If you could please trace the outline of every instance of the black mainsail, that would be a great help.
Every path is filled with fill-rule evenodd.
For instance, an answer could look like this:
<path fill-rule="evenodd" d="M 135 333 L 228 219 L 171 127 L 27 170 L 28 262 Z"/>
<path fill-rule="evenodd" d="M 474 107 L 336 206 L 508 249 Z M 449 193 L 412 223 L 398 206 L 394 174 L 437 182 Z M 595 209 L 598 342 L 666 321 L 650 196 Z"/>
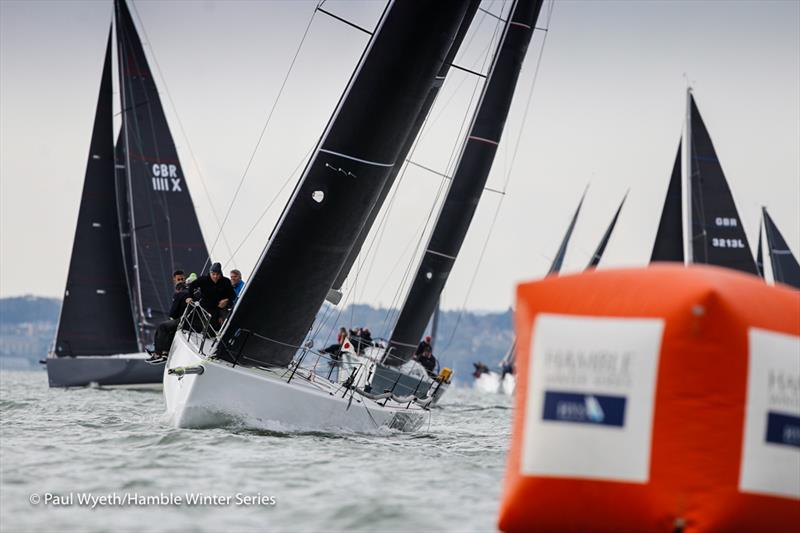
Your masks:
<path fill-rule="evenodd" d="M 287 366 L 312 325 L 317 312 L 342 268 L 360 232 L 368 231 L 366 221 L 393 168 L 400 162 L 402 148 L 410 136 L 432 86 L 443 65 L 467 8 L 467 3 L 453 1 L 430 3 L 392 1 L 387 7 L 334 113 L 265 248 L 223 333 L 223 347 L 219 355 L 236 357 L 241 351 L 244 358 L 264 365 Z"/>
<path fill-rule="evenodd" d="M 734 202 L 733 197 L 707 130 L 690 91 L 689 96 L 691 126 L 690 135 L 691 140 L 690 144 L 691 222 L 690 247 L 692 251 L 691 262 L 717 265 L 757 275 L 756 267 L 743 226 Z"/>
<path fill-rule="evenodd" d="M 689 88 L 687 92 L 687 119 L 685 137 L 679 149 L 669 186 L 653 251 L 650 261 L 682 261 L 688 263 L 710 264 L 758 275 L 758 271 L 730 189 L 716 154 L 712 141 Z M 681 155 L 685 156 L 684 180 L 687 186 L 682 187 L 681 172 Z M 684 204 L 690 206 L 687 214 L 684 210 Z M 687 154 L 682 154 L 681 146 L 687 150 Z"/>
<path fill-rule="evenodd" d="M 682 142 L 679 144 L 660 220 L 650 261 L 655 262 L 661 261 L 666 262 L 684 262 L 683 236 L 682 177 L 681 167 L 682 155 Z"/>
<path fill-rule="evenodd" d="M 786 241 L 764 206 L 762 209 L 767 245 L 774 281 L 792 286 L 792 287 L 800 289 L 800 265 L 790 250 Z"/>
<path fill-rule="evenodd" d="M 333 290 L 340 290 L 362 248 L 370 229 L 394 183 L 395 179 L 402 168 L 419 132 L 429 113 L 443 84 L 463 40 L 480 5 L 480 0 L 469 0 L 467 10 L 451 47 L 438 75 L 426 98 L 415 123 L 398 156 L 398 161 L 392 170 L 379 194 L 376 204 L 370 212 L 363 229 L 359 233 L 355 243 L 349 253 L 333 285 Z"/>
<path fill-rule="evenodd" d="M 762 241 L 762 236 L 763 216 L 759 223 L 758 240 L 757 247 L 756 262 L 756 266 L 758 273 L 762 278 L 766 278 L 765 274 L 763 258 Z"/>
<path fill-rule="evenodd" d="M 398 367 L 412 356 L 434 310 L 466 235 L 486 183 L 501 137 L 519 75 L 543 0 L 518 0 L 512 7 L 496 52 L 454 174 L 413 282 L 393 331 L 384 363 Z"/>
<path fill-rule="evenodd" d="M 547 275 L 556 275 L 560 272 L 572 234 L 576 225 L 578 217 L 585 199 L 586 189 L 585 189 L 568 227 L 563 237 L 558 250 L 554 258 L 548 271 Z"/>
<path fill-rule="evenodd" d="M 201 270 L 207 258 L 207 251 L 188 188 L 151 71 L 149 67 L 131 15 L 124 0 L 115 0 L 118 61 L 122 104 L 122 147 L 127 184 L 129 226 L 123 229 L 130 234 L 131 286 L 140 333 L 140 341 L 149 337 L 149 329 L 167 318 L 172 290 L 171 272 L 176 269 Z"/>
<path fill-rule="evenodd" d="M 111 64 L 111 34 L 109 33 L 101 82 L 75 235 L 66 285 L 55 342 L 55 355 L 60 356 L 85 355 L 110 355 L 137 351 L 137 337 L 128 294 L 124 262 L 120 246 L 120 233 L 117 215 L 115 180 L 113 133 L 113 104 Z"/>
<path fill-rule="evenodd" d="M 614 229 L 624 204 L 627 197 L 627 192 L 621 202 L 612 220 L 604 234 L 587 267 L 587 269 L 594 268 L 598 265 L 603 255 Z"/>

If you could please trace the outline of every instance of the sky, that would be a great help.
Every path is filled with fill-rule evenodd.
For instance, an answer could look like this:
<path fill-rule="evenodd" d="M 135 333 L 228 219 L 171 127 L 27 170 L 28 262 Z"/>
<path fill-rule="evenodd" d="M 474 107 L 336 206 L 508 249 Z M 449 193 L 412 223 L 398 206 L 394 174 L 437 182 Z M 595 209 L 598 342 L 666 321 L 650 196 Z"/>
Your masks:
<path fill-rule="evenodd" d="M 488 186 L 506 194 L 486 191 L 442 298 L 444 309 L 503 310 L 513 305 L 515 284 L 544 276 L 585 187 L 589 190 L 561 272 L 583 270 L 626 190 L 631 190 L 600 268 L 645 265 L 649 258 L 685 114 L 686 86 L 690 82 L 754 249 L 761 207 L 765 204 L 797 257 L 800 245 L 800 1 L 592 1 L 562 0 L 546 6 L 530 47 Z M 369 36 L 314 10 L 314 1 L 135 0 L 134 16 L 157 82 L 206 241 L 226 269 L 238 267 L 247 279 L 298 177 L 296 173 L 325 126 Z M 0 1 L 0 297 L 27 294 L 60 297 L 64 291 L 112 7 L 111 1 Z M 345 301 L 396 306 L 402 299 L 444 188 L 441 177 L 409 164 L 392 193 L 345 288 Z M 480 87 L 480 78 L 452 69 L 410 160 L 450 174 L 464 124 Z M 498 24 L 494 18 L 480 13 L 455 62 L 483 72 Z M 324 8 L 371 30 L 385 5 L 377 1 L 327 0 Z M 509 2 L 486 1 L 483 6 L 494 13 L 506 12 Z"/>

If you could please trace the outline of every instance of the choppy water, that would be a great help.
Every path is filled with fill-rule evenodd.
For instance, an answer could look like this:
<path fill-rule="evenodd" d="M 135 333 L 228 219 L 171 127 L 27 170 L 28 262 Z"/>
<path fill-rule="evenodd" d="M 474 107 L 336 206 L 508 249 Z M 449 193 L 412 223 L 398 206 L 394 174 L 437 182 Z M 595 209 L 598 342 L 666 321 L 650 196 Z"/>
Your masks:
<path fill-rule="evenodd" d="M 239 427 L 204 430 L 175 429 L 162 424 L 163 400 L 160 392 L 91 389 L 49 390 L 45 373 L 2 371 L 0 375 L 0 525 L 1 531 L 218 531 L 295 530 L 299 531 L 400 530 L 494 531 L 510 430 L 511 400 L 505 396 L 456 387 L 449 390 L 441 408 L 433 410 L 429 426 L 414 434 L 387 433 L 383 435 L 283 433 Z M 231 499 L 216 505 L 123 505 L 88 507 L 78 503 L 78 493 L 128 498 L 161 496 L 165 499 L 199 494 Z M 46 499 L 48 493 L 66 497 L 73 493 L 73 505 L 31 504 L 32 493 Z M 237 505 L 237 494 L 265 498 L 263 504 Z"/>

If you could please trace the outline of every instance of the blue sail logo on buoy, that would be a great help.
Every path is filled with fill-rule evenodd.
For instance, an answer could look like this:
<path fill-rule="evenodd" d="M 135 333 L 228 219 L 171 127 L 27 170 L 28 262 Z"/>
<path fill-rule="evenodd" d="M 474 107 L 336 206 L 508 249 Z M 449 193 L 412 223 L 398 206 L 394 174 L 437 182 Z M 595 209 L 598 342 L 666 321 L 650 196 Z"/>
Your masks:
<path fill-rule="evenodd" d="M 623 396 L 615 396 L 559 391 L 545 391 L 543 412 L 542 419 L 548 421 L 620 427 L 624 426 L 627 398 Z"/>
<path fill-rule="evenodd" d="M 585 397 L 586 417 L 593 422 L 598 423 L 602 423 L 605 417 L 604 412 L 598 400 L 594 396 L 590 395 Z"/>

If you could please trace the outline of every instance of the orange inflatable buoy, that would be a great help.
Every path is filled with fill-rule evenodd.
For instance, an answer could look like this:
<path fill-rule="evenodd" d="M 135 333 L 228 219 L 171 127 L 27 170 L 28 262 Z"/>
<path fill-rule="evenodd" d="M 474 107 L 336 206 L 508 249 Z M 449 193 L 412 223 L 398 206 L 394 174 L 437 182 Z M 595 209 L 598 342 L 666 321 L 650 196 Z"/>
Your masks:
<path fill-rule="evenodd" d="M 760 278 L 716 267 L 659 265 L 646 268 L 588 272 L 519 285 L 517 292 L 517 381 L 514 426 L 498 527 L 504 531 L 797 531 L 800 526 L 800 291 L 766 285 Z"/>

